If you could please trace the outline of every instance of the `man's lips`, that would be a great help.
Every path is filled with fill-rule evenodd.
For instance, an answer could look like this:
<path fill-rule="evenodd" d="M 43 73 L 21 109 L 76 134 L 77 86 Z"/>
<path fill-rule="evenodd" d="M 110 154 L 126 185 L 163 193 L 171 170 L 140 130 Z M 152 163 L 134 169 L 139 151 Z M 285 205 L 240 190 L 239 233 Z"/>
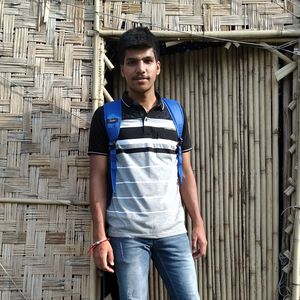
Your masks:
<path fill-rule="evenodd" d="M 140 81 L 149 80 L 149 77 L 134 77 L 133 80 Z"/>

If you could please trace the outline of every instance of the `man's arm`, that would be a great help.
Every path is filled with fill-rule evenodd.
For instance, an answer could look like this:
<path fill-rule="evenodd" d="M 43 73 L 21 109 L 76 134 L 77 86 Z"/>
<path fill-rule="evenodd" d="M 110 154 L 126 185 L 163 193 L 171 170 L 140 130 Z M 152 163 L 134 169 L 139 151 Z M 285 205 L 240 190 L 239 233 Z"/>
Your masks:
<path fill-rule="evenodd" d="M 107 180 L 108 160 L 108 156 L 98 155 L 90 155 L 90 205 L 92 217 L 93 225 L 93 237 L 94 241 L 102 240 L 106 238 L 105 225 L 105 219 L 107 200 Z M 113 251 L 111 246 L 109 242 L 105 241 L 96 247 L 93 251 L 94 260 L 97 267 L 105 271 L 114 272 L 112 268 L 114 262 Z"/>
<path fill-rule="evenodd" d="M 180 192 L 182 197 L 183 202 L 192 220 L 192 250 L 194 258 L 198 258 L 206 255 L 206 251 L 207 243 L 204 225 L 200 212 L 197 193 L 197 188 L 195 179 L 193 171 L 191 166 L 190 159 L 190 152 L 183 152 L 183 180 L 180 188 Z"/>

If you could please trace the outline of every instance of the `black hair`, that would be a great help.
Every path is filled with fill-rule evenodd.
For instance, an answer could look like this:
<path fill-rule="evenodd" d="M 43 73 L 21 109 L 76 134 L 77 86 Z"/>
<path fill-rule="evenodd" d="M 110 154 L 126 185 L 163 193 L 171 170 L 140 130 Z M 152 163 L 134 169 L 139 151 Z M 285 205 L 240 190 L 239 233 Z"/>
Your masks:
<path fill-rule="evenodd" d="M 149 28 L 145 27 L 136 27 L 125 32 L 121 37 L 118 44 L 118 56 L 120 64 L 124 63 L 125 54 L 126 50 L 131 49 L 142 49 L 153 48 L 154 56 L 155 54 L 155 59 L 158 60 L 160 55 L 160 52 L 159 43 L 155 36 L 150 32 Z"/>

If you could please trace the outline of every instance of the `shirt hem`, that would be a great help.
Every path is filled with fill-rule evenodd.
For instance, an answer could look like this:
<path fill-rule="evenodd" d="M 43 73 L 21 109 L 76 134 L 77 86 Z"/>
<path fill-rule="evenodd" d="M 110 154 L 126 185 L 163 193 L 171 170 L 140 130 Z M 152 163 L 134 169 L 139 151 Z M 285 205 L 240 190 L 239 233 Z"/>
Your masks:
<path fill-rule="evenodd" d="M 136 233 L 132 234 L 121 232 L 110 232 L 109 230 L 109 236 L 113 238 L 113 237 L 118 238 L 141 238 L 156 239 L 170 237 L 182 234 L 187 233 L 186 227 L 185 229 L 179 230 L 178 230 L 175 232 L 158 233 L 154 234 L 148 234 Z"/>

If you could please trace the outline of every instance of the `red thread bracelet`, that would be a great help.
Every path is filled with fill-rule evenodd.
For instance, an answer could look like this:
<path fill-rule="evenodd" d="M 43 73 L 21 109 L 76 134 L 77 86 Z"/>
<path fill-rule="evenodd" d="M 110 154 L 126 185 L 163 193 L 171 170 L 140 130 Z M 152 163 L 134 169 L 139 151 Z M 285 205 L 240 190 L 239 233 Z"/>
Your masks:
<path fill-rule="evenodd" d="M 93 243 L 90 247 L 88 251 L 89 256 L 93 250 L 98 246 L 104 242 L 111 240 L 108 238 L 104 238 L 106 239 L 99 240 Z"/>

